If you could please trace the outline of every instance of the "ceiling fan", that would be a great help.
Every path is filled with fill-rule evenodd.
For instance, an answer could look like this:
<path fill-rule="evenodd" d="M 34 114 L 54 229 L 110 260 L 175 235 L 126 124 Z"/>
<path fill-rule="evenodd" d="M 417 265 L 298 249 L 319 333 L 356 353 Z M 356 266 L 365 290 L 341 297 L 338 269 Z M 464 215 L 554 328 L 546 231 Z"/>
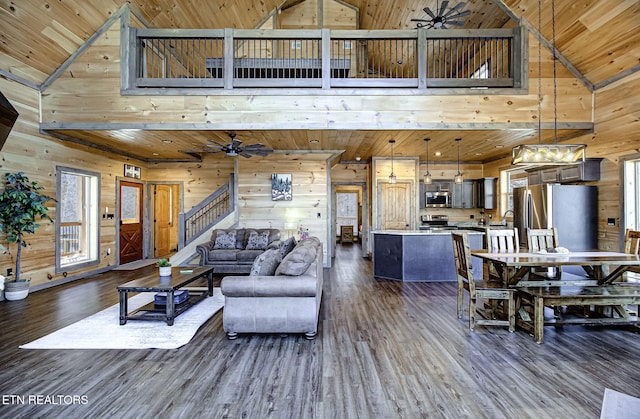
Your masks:
<path fill-rule="evenodd" d="M 229 137 L 231 138 L 231 142 L 227 144 L 223 144 L 212 139 L 208 139 L 208 141 L 214 144 L 201 145 L 201 149 L 195 151 L 191 150 L 187 153 L 200 153 L 204 152 L 209 153 L 214 153 L 223 152 L 230 157 L 242 156 L 249 159 L 252 155 L 265 156 L 275 150 L 267 147 L 260 143 L 250 144 L 242 146 L 243 141 L 236 139 L 236 133 L 229 133 Z"/>
<path fill-rule="evenodd" d="M 417 23 L 415 28 L 440 29 L 448 29 L 448 25 L 461 26 L 465 23 L 456 19 L 469 15 L 472 12 L 468 10 L 462 11 L 466 4 L 466 2 L 460 2 L 456 5 L 448 9 L 449 1 L 445 0 L 440 4 L 436 3 L 436 13 L 432 12 L 429 7 L 425 7 L 423 10 L 431 18 L 427 19 L 422 19 L 414 18 L 410 20 Z"/>

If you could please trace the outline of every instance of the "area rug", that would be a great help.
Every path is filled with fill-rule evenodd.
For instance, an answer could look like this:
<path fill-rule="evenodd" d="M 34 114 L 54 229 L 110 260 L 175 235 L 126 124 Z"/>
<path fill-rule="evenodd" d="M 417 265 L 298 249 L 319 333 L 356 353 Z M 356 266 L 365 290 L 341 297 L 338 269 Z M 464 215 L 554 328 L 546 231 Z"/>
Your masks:
<path fill-rule="evenodd" d="M 22 349 L 149 349 L 153 348 L 166 349 L 176 349 L 188 343 L 202 325 L 224 306 L 224 298 L 219 288 L 215 288 L 213 296 L 204 299 L 175 318 L 173 326 L 168 326 L 164 321 L 130 320 L 124 325 L 119 325 L 119 304 L 115 305 L 46 336 L 21 346 Z M 153 293 L 140 293 L 129 299 L 129 311 L 142 306 L 153 300 Z"/>
<path fill-rule="evenodd" d="M 133 270 L 154 264 L 155 262 L 156 264 L 157 259 L 142 259 L 136 261 L 121 265 L 113 269 L 114 270 L 118 271 L 119 270 L 125 271 L 129 270 Z"/>

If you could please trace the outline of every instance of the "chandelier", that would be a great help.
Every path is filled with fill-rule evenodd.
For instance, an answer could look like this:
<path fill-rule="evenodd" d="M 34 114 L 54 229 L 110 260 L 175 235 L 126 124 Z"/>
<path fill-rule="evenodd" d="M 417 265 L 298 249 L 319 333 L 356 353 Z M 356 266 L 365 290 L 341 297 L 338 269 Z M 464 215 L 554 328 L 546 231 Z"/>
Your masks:
<path fill-rule="evenodd" d="M 585 160 L 586 156 L 586 144 L 557 144 L 557 68 L 556 45 L 555 16 L 555 0 L 551 0 L 552 28 L 553 79 L 553 100 L 554 120 L 553 131 L 554 129 L 553 144 L 541 144 L 542 96 L 542 62 L 541 55 L 542 43 L 540 38 L 538 46 L 538 144 L 526 144 L 517 146 L 512 149 L 512 165 L 554 165 L 573 164 Z M 538 0 L 538 25 L 539 37 L 542 38 L 542 9 L 541 0 Z"/>
<path fill-rule="evenodd" d="M 426 172 L 423 178 L 424 185 L 425 184 L 432 184 L 432 176 L 429 171 L 429 150 L 428 143 L 430 140 L 430 138 L 425 138 L 424 140 L 426 143 L 426 152 L 427 150 L 426 159 Z"/>

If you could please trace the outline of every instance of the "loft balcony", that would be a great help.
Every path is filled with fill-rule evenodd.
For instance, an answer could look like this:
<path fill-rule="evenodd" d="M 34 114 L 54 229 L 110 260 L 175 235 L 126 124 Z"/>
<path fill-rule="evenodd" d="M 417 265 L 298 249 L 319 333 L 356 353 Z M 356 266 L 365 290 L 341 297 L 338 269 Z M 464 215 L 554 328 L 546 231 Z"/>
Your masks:
<path fill-rule="evenodd" d="M 255 30 L 225 29 L 201 30 L 143 29 L 130 27 L 125 29 L 122 89 L 123 94 L 149 95 L 166 94 L 187 95 L 246 94 L 246 89 L 267 89 L 266 94 L 297 94 L 301 91 L 325 94 L 350 92 L 371 94 L 375 90 L 379 94 L 472 94 L 474 90 L 492 89 L 492 93 L 524 93 L 527 85 L 526 65 L 528 48 L 526 32 L 522 27 L 511 29 L 443 30 L 424 29 L 408 30 Z"/>

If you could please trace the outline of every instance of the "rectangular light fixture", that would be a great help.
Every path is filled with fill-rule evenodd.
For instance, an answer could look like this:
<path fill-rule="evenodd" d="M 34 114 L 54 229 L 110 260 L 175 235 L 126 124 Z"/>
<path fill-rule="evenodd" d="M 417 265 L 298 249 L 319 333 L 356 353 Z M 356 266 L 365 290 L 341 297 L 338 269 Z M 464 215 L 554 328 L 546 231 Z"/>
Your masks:
<path fill-rule="evenodd" d="M 573 164 L 585 161 L 586 155 L 586 144 L 527 144 L 517 146 L 512 149 L 512 165 L 554 165 Z"/>

